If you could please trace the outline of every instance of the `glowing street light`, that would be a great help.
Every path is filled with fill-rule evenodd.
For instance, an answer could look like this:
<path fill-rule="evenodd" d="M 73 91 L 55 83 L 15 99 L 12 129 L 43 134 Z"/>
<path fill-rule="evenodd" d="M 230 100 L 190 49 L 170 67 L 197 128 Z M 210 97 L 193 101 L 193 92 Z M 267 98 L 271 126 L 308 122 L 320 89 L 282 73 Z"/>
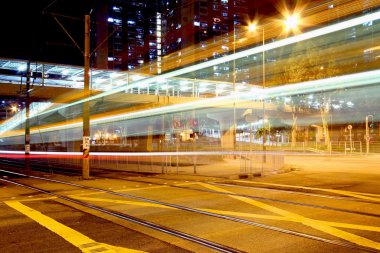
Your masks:
<path fill-rule="evenodd" d="M 300 19 L 298 14 L 294 14 L 289 16 L 284 20 L 285 29 L 288 31 L 293 31 L 298 27 L 300 23 Z"/>
<path fill-rule="evenodd" d="M 296 30 L 300 23 L 300 19 L 298 13 L 297 14 L 289 15 L 286 18 L 283 22 L 287 31 L 292 31 Z M 261 26 L 262 38 L 262 88 L 265 89 L 266 84 L 266 80 L 265 51 L 265 30 L 263 26 Z M 266 122 L 265 115 L 265 100 L 263 97 L 263 141 L 262 143 L 264 155 L 263 160 L 265 164 L 266 160 L 266 153 L 265 155 L 266 147 L 265 145 L 266 141 L 266 137 L 265 120 Z M 257 22 L 251 22 L 248 26 L 247 28 L 249 32 L 256 32 L 258 29 Z"/>

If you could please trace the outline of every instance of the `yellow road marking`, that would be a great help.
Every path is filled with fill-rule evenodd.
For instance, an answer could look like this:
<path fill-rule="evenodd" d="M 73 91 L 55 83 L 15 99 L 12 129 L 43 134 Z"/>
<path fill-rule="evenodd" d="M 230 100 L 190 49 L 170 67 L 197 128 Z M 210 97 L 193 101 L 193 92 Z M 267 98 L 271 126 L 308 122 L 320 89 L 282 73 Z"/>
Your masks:
<path fill-rule="evenodd" d="M 364 193 L 348 191 L 320 188 L 311 187 L 301 186 L 288 185 L 271 183 L 259 182 L 245 181 L 241 180 L 237 180 L 234 182 L 240 182 L 252 184 L 257 184 L 273 186 L 278 186 L 283 187 L 300 189 L 313 190 L 335 193 L 337 193 L 343 195 L 359 198 L 369 200 L 380 202 L 380 195 L 376 194 Z"/>
<path fill-rule="evenodd" d="M 91 198 L 79 196 L 70 196 L 75 199 L 82 200 L 100 202 L 110 203 L 123 204 L 141 206 L 150 207 L 154 207 L 170 209 L 177 209 L 168 206 L 157 204 L 145 202 L 130 201 L 120 200 L 111 199 L 95 198 Z M 289 219 L 284 217 L 269 215 L 254 214 L 228 211 L 209 209 L 196 208 L 194 209 L 199 210 L 218 214 L 229 215 L 245 217 L 258 218 L 264 219 L 283 220 L 287 220 L 292 221 Z"/>
<path fill-rule="evenodd" d="M 285 217 L 270 215 L 254 214 L 250 213 L 246 213 L 230 211 L 219 210 L 209 209 L 197 209 L 204 211 L 217 214 L 234 216 L 245 217 L 253 218 L 266 219 L 273 220 L 290 221 L 294 221 L 290 219 L 286 217 Z"/>
<path fill-rule="evenodd" d="M 169 186 L 152 186 L 150 187 L 133 188 L 123 189 L 113 190 L 113 192 L 125 192 L 141 190 L 155 189 L 160 188 L 164 188 Z M 101 194 L 105 194 L 107 192 L 101 192 L 97 191 L 99 192 L 94 192 L 82 193 L 74 194 L 80 196 L 85 196 Z"/>
<path fill-rule="evenodd" d="M 161 185 L 157 186 L 151 186 L 145 187 L 133 188 L 123 189 L 113 190 L 113 192 L 125 192 L 143 190 L 158 189 L 163 188 L 167 188 L 171 186 L 169 185 Z M 103 193 L 103 194 L 107 192 L 87 192 L 89 193 L 84 193 L 74 194 L 77 196 L 85 196 L 101 194 Z M 181 186 L 195 184 L 192 182 L 188 183 L 184 183 L 176 184 L 176 186 Z M 146 184 L 145 181 L 144 183 Z"/>
<path fill-rule="evenodd" d="M 371 226 L 363 225 L 354 224 L 344 223 L 333 222 L 325 221 L 321 221 L 319 222 L 324 223 L 330 226 L 344 228 L 355 229 L 360 230 L 364 230 L 376 232 L 380 232 L 380 227 Z"/>
<path fill-rule="evenodd" d="M 176 209 L 171 207 L 159 204 L 152 203 L 146 202 L 129 201 L 125 200 L 110 199 L 100 198 L 92 198 L 74 195 L 72 195 L 68 197 L 70 197 L 75 199 L 80 200 L 92 201 L 109 203 L 122 204 L 133 205 L 140 206 L 153 207 L 157 207 L 171 209 Z"/>
<path fill-rule="evenodd" d="M 305 225 L 343 239 L 354 243 L 359 245 L 376 249 L 380 251 L 380 243 L 376 242 L 360 236 L 340 230 L 318 220 L 311 219 L 298 214 L 287 211 L 255 200 L 244 197 L 232 195 L 229 195 L 230 197 L 244 202 L 258 207 L 263 209 L 277 214 L 288 218 L 292 220 L 297 221 Z M 212 190 L 227 193 L 233 193 L 226 190 L 215 186 L 202 183 L 198 183 L 201 185 Z"/>
<path fill-rule="evenodd" d="M 43 198 L 43 197 L 41 198 L 32 198 L 24 199 L 26 198 L 20 199 L 19 199 L 16 201 L 22 202 L 26 202 L 39 201 L 50 200 L 58 198 L 56 197 L 47 197 Z"/>
<path fill-rule="evenodd" d="M 44 227 L 55 233 L 73 245 L 78 248 L 83 252 L 89 253 L 94 252 L 105 252 L 109 253 L 113 252 L 128 253 L 141 253 L 144 251 L 141 251 L 119 247 L 97 242 L 75 230 L 72 229 L 37 211 L 24 205 L 17 201 L 5 201 L 4 203 L 35 221 Z"/>
<path fill-rule="evenodd" d="M 245 217 L 262 219 L 277 220 L 287 221 L 294 222 L 299 222 L 299 220 L 289 217 L 273 215 L 267 215 L 247 213 L 230 211 L 210 209 L 198 208 L 194 209 L 199 210 L 217 214 L 234 216 L 239 217 Z M 93 198 L 78 196 L 70 196 L 73 198 L 81 200 L 110 203 L 123 204 L 141 206 L 150 207 L 154 207 L 170 209 L 176 209 L 171 207 L 163 205 L 145 202 L 131 201 L 110 199 L 98 198 Z M 333 227 L 348 228 L 352 229 L 372 231 L 376 232 L 380 232 L 380 227 L 362 225 L 345 223 L 334 222 L 330 222 L 326 221 L 316 220 L 317 221 Z"/>

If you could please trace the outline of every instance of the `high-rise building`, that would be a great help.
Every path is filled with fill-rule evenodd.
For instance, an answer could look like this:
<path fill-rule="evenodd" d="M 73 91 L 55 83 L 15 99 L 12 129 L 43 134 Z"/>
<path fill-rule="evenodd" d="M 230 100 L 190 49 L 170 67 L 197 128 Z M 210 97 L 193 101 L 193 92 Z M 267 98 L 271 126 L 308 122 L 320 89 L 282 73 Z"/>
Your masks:
<path fill-rule="evenodd" d="M 99 2 L 94 11 L 95 23 L 94 29 L 93 47 L 96 48 L 94 66 L 100 68 L 132 70 L 142 65 L 151 66 L 157 73 L 161 73 L 161 57 L 196 44 L 208 51 L 208 44 L 216 40 L 223 40 L 224 36 L 226 44 L 230 43 L 232 33 L 248 20 L 250 0 L 242 0 L 158 0 L 154 1 L 142 0 L 131 1 L 121 0 L 104 0 Z M 231 49 L 226 46 L 226 53 Z"/>
<path fill-rule="evenodd" d="M 99 68 L 122 69 L 132 70 L 148 61 L 153 57 L 150 55 L 158 56 L 158 47 L 157 42 L 159 35 L 160 20 L 158 16 L 160 7 L 157 1 L 140 0 L 136 1 L 108 0 L 98 1 L 97 7 L 94 9 L 95 23 L 93 29 L 93 47 L 96 48 L 94 65 Z"/>

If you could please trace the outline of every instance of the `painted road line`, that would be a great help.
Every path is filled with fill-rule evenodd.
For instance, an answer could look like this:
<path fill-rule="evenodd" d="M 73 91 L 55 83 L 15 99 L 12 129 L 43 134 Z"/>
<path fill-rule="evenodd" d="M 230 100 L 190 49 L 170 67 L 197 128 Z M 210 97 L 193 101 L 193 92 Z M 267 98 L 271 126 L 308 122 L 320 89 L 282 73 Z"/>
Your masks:
<path fill-rule="evenodd" d="M 174 208 L 168 206 L 157 204 L 145 202 L 130 201 L 120 200 L 111 199 L 95 198 L 91 198 L 79 196 L 71 196 L 69 197 L 74 198 L 78 200 L 82 200 L 100 202 L 108 203 L 121 204 L 134 205 L 139 206 L 150 207 L 154 207 L 177 210 Z M 293 221 L 285 217 L 269 215 L 265 215 L 248 213 L 235 212 L 219 210 L 209 209 L 195 208 L 193 209 L 219 214 L 236 216 L 245 217 L 267 219 L 278 220 L 291 221 Z"/>
<path fill-rule="evenodd" d="M 333 222 L 325 221 L 321 221 L 319 222 L 324 223 L 330 226 L 344 228 L 354 229 L 359 230 L 363 230 L 376 232 L 380 232 L 380 227 L 371 226 L 363 225 L 353 224 L 345 223 Z"/>
<path fill-rule="evenodd" d="M 294 222 L 298 222 L 299 221 L 288 217 L 283 216 L 258 214 L 238 212 L 212 209 L 194 208 L 197 210 L 204 211 L 217 214 L 239 217 L 253 218 L 273 220 L 278 220 Z M 169 209 L 176 209 L 171 207 L 163 205 L 145 202 L 131 201 L 110 199 L 98 198 L 92 198 L 74 195 L 69 196 L 78 200 L 80 200 L 109 203 L 131 205 L 149 207 L 155 207 Z M 380 232 L 380 227 L 371 226 L 355 224 L 344 223 L 323 221 L 319 220 L 315 220 L 325 224 L 329 226 L 354 229 L 359 230 L 363 230 L 376 232 Z"/>
<path fill-rule="evenodd" d="M 137 206 L 152 207 L 156 207 L 170 209 L 177 209 L 172 207 L 159 204 L 144 202 L 131 201 L 123 200 L 112 199 L 100 198 L 95 198 L 72 195 L 68 196 L 68 197 L 79 200 L 91 201 L 108 203 L 119 204 L 133 205 Z"/>
<path fill-rule="evenodd" d="M 240 196 L 228 195 L 232 198 L 236 199 L 263 209 L 268 211 L 288 218 L 292 220 L 297 221 L 305 225 L 329 234 L 362 246 L 376 249 L 380 251 L 380 243 L 368 239 L 345 231 L 336 228 L 329 225 L 318 220 L 311 219 L 295 213 L 288 211 L 248 198 Z M 206 188 L 225 193 L 233 193 L 231 192 L 213 185 L 209 185 L 204 183 L 198 183 Z"/>
<path fill-rule="evenodd" d="M 19 199 L 16 201 L 23 202 L 28 202 L 39 201 L 43 201 L 57 199 L 57 197 L 47 197 L 43 198 L 32 198 L 24 199 L 26 198 Z"/>
<path fill-rule="evenodd" d="M 113 190 L 115 192 L 127 192 L 141 190 L 148 190 L 152 189 L 165 188 L 169 186 L 152 186 L 150 187 L 133 188 L 123 189 L 125 188 L 121 189 Z M 107 192 L 102 192 L 96 191 L 94 192 L 80 193 L 70 196 L 88 196 L 102 194 L 103 194 Z M 104 189 L 104 191 L 110 191 L 110 189 Z"/>
<path fill-rule="evenodd" d="M 112 191 L 115 192 L 120 193 L 133 191 L 144 190 L 158 189 L 171 187 L 171 185 L 160 185 L 158 186 L 152 186 L 137 188 L 120 189 L 114 190 Z M 87 196 L 103 194 L 105 193 L 108 194 L 107 192 L 101 192 L 97 191 L 99 192 L 91 192 L 74 194 L 70 195 L 72 196 Z M 174 186 L 185 186 L 195 184 L 197 184 L 192 182 L 190 183 L 183 183 L 177 184 Z M 105 189 L 105 191 L 109 191 L 111 189 Z"/>
<path fill-rule="evenodd" d="M 286 217 L 280 216 L 268 215 L 256 214 L 239 212 L 229 211 L 220 210 L 208 209 L 198 209 L 200 210 L 208 212 L 213 213 L 224 215 L 239 217 L 252 218 L 264 219 L 271 220 L 277 220 L 284 221 L 297 222 L 297 221 Z M 380 227 L 371 226 L 345 223 L 333 222 L 332 222 L 317 220 L 317 221 L 333 227 L 346 228 L 352 229 L 369 231 L 376 232 L 380 232 Z"/>
<path fill-rule="evenodd" d="M 18 199 L 14 197 L 15 198 L 12 198 L 13 201 L 26 202 L 41 201 L 50 200 L 57 199 L 57 197 L 50 197 L 34 198 L 22 198 Z M 4 203 L 6 201 L 0 201 Z"/>
<path fill-rule="evenodd" d="M 24 205 L 17 201 L 5 201 L 4 203 L 35 221 L 44 227 L 55 233 L 73 245 L 78 248 L 83 252 L 88 253 L 96 252 L 119 253 L 141 253 L 144 251 L 141 251 L 119 247 L 97 242 L 75 230 L 62 224 L 47 216 L 31 208 Z"/>
<path fill-rule="evenodd" d="M 376 194 L 363 193 L 357 192 L 330 189 L 320 188 L 302 186 L 288 185 L 271 183 L 259 182 L 248 181 L 238 180 L 234 180 L 234 182 L 241 182 L 251 184 L 258 184 L 262 185 L 275 186 L 291 188 L 299 189 L 312 190 L 328 192 L 333 193 L 337 193 L 343 195 L 354 197 L 362 199 L 376 201 L 376 202 L 380 202 L 380 195 Z"/>

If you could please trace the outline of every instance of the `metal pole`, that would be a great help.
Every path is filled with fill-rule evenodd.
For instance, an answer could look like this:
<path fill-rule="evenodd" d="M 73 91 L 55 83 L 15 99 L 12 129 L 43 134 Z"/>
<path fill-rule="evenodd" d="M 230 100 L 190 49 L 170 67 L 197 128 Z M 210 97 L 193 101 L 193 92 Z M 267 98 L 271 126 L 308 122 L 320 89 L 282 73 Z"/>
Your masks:
<path fill-rule="evenodd" d="M 233 143 L 233 154 L 234 152 L 233 158 L 236 159 L 235 150 L 236 152 L 236 129 L 237 125 L 236 122 L 236 96 L 235 98 L 236 92 L 236 60 L 234 56 L 233 65 L 233 92 L 234 96 L 233 101 Z M 236 32 L 235 21 L 233 18 L 233 55 L 235 55 L 236 51 Z M 234 2 L 234 8 L 235 6 L 235 0 Z"/>
<path fill-rule="evenodd" d="M 368 121 L 368 117 L 367 115 L 365 120 L 366 128 L 366 152 L 368 155 L 369 151 L 369 132 Z"/>
<path fill-rule="evenodd" d="M 27 62 L 26 82 L 26 105 L 25 112 L 26 110 L 25 127 L 25 168 L 27 175 L 30 171 L 30 123 L 29 119 L 30 113 L 30 100 L 29 96 L 30 82 L 30 61 Z"/>
<path fill-rule="evenodd" d="M 353 146 L 352 143 L 353 145 L 352 141 L 352 137 L 351 128 L 349 129 L 349 133 L 350 147 L 350 152 L 352 153 Z"/>
<path fill-rule="evenodd" d="M 262 71 L 263 85 L 263 89 L 265 89 L 266 82 L 266 78 L 265 61 L 265 48 L 264 50 L 265 42 L 265 31 L 263 27 L 262 32 L 262 48 L 263 46 L 262 55 Z M 266 161 L 266 145 L 265 147 L 266 138 L 265 119 L 265 99 L 263 96 L 263 163 L 267 162 Z"/>
<path fill-rule="evenodd" d="M 90 169 L 89 163 L 90 159 L 90 135 L 89 112 L 89 103 L 87 100 L 83 105 L 83 156 L 82 171 L 82 175 L 83 179 L 89 179 Z M 89 84 L 90 78 L 89 74 L 90 64 L 90 16 L 85 14 L 85 28 L 84 49 L 85 47 L 84 56 L 84 98 L 89 98 Z"/>

